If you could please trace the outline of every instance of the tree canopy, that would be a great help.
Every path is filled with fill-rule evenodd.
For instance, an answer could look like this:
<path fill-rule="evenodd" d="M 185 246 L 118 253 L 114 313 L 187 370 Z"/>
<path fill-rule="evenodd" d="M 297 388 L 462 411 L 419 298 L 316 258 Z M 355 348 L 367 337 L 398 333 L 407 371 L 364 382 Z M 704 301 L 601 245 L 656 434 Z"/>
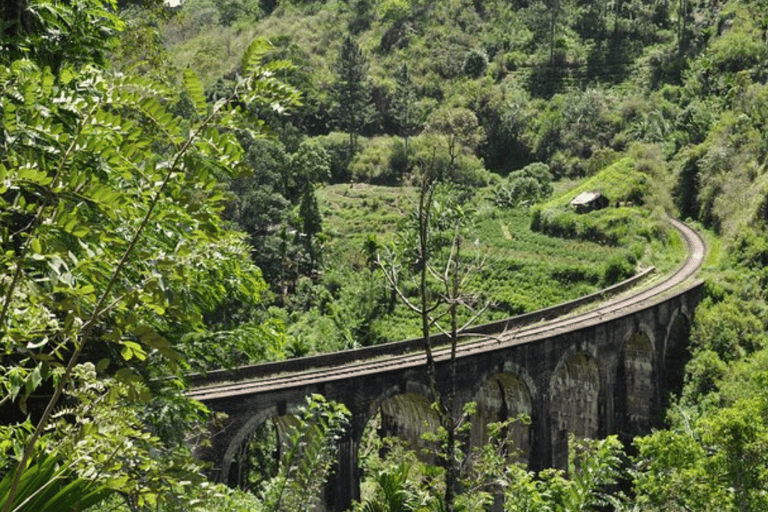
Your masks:
<path fill-rule="evenodd" d="M 367 84 L 368 62 L 366 56 L 351 35 L 347 35 L 342 42 L 335 65 L 336 76 L 335 85 L 336 107 L 341 125 L 350 135 L 350 154 L 355 154 L 357 137 L 370 117 L 370 98 Z"/>

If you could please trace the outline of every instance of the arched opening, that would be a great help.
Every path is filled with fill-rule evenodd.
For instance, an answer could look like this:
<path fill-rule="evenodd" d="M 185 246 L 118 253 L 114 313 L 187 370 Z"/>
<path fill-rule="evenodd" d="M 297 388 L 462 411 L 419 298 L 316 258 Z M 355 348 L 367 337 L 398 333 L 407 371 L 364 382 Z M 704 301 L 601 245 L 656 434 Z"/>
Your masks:
<path fill-rule="evenodd" d="M 688 343 L 690 332 L 690 324 L 687 318 L 682 314 L 677 314 L 674 319 L 670 328 L 665 342 L 664 363 L 664 372 L 665 376 L 664 383 L 664 406 L 668 405 L 670 395 L 679 395 L 683 389 L 685 367 L 690 359 L 690 353 L 688 349 Z"/>
<path fill-rule="evenodd" d="M 654 405 L 655 398 L 653 380 L 653 346 L 648 336 L 641 332 L 636 332 L 624 343 L 618 363 L 614 401 L 615 420 L 616 430 L 623 439 L 628 440 L 637 435 L 647 433 L 652 425 L 656 413 Z"/>
<path fill-rule="evenodd" d="M 392 437 L 397 437 L 404 441 L 407 447 L 416 452 L 427 462 L 431 461 L 431 457 L 424 453 L 425 449 L 429 450 L 434 448 L 428 441 L 423 440 L 423 434 L 430 432 L 437 432 L 439 425 L 439 420 L 428 399 L 423 395 L 411 392 L 395 395 L 382 402 L 375 416 L 369 422 L 369 427 L 374 427 L 379 438 Z"/>
<path fill-rule="evenodd" d="M 550 409 L 553 463 L 554 467 L 563 469 L 567 467 L 568 459 L 568 435 L 572 434 L 579 438 L 594 438 L 598 437 L 599 417 L 598 405 L 600 385 L 599 371 L 595 359 L 586 352 L 576 352 L 560 363 L 551 380 L 550 388 L 551 404 Z"/>
<path fill-rule="evenodd" d="M 528 387 L 522 379 L 515 375 L 507 373 L 499 373 L 490 377 L 478 391 L 475 397 L 476 407 L 476 413 L 471 419 L 470 444 L 471 448 L 484 446 L 488 441 L 490 433 L 488 428 L 491 423 L 504 421 L 522 414 L 530 415 L 532 410 L 531 403 L 531 394 Z M 510 443 L 510 448 L 516 455 L 516 459 L 527 462 L 530 456 L 531 448 L 530 425 L 522 421 L 515 421 L 502 433 Z"/>
<path fill-rule="evenodd" d="M 418 472 L 422 464 L 433 466 L 439 464 L 438 448 L 434 442 L 427 441 L 422 437 L 426 433 L 438 433 L 439 419 L 430 402 L 422 393 L 406 392 L 391 396 L 373 404 L 360 441 L 357 459 L 360 465 L 360 502 L 365 503 L 375 499 L 382 491 L 381 487 L 385 479 L 390 484 L 396 484 L 406 490 L 412 483 L 402 479 L 388 480 L 395 477 L 392 471 L 408 473 L 413 470 Z"/>
<path fill-rule="evenodd" d="M 255 428 L 238 446 L 227 474 L 227 484 L 231 487 L 255 493 L 259 491 L 262 484 L 277 475 L 280 462 L 289 446 L 290 432 L 299 425 L 298 418 L 293 415 L 285 415 L 268 419 Z"/>
<path fill-rule="evenodd" d="M 280 486 L 279 502 L 291 509 L 319 512 L 326 510 L 329 496 L 325 493 L 333 468 L 338 466 L 339 440 L 346 426 L 346 413 L 343 407 L 333 402 L 328 402 L 318 395 L 306 399 L 306 405 L 287 404 L 264 409 L 255 414 L 235 432 L 222 459 L 222 479 L 227 485 L 257 494 L 278 482 Z M 278 481 L 272 480 L 277 475 Z"/>

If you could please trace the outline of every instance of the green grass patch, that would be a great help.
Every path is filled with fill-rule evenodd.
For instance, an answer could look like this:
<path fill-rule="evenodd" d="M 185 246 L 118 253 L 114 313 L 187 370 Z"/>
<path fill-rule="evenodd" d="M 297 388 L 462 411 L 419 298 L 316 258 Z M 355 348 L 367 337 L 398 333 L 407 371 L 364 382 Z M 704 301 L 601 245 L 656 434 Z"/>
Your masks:
<path fill-rule="evenodd" d="M 480 255 L 485 261 L 483 268 L 469 284 L 468 291 L 478 294 L 493 304 L 480 321 L 489 321 L 546 307 L 570 300 L 598 290 L 632 275 L 641 266 L 655 265 L 662 270 L 668 270 L 678 265 L 685 253 L 684 245 L 659 215 L 638 207 L 610 208 L 601 214 L 601 230 L 618 233 L 612 242 L 626 241 L 627 245 L 608 243 L 604 237 L 587 238 L 554 236 L 530 229 L 535 209 L 518 208 L 502 209 L 493 205 L 490 190 L 477 190 L 465 206 L 472 212 L 474 222 L 464 245 L 464 253 L 468 259 Z M 396 241 L 404 220 L 415 213 L 417 191 L 412 187 L 389 187 L 361 184 L 324 186 L 316 193 L 323 216 L 325 238 L 325 271 L 317 286 L 329 289 L 320 308 L 344 319 L 337 321 L 339 349 L 419 336 L 419 318 L 392 296 L 382 272 L 367 270 L 367 257 L 364 247 L 372 234 L 382 246 Z M 316 329 L 324 334 L 322 342 L 314 343 L 313 352 L 332 349 L 334 336 L 327 321 Z M 314 321 L 302 321 L 303 336 L 311 336 Z M 403 286 L 415 299 L 416 285 L 404 281 Z M 359 278 L 360 272 L 367 272 L 365 286 Z M 578 183 L 577 188 L 589 189 L 588 185 Z M 562 197 L 573 196 L 575 192 L 564 192 Z M 310 294 L 318 298 L 320 293 L 315 291 Z"/>
<path fill-rule="evenodd" d="M 411 187 L 385 187 L 362 184 L 339 184 L 319 188 L 316 194 L 323 218 L 324 232 L 328 238 L 326 255 L 329 262 L 346 266 L 360 265 L 364 258 L 363 251 L 364 244 L 370 235 L 374 235 L 380 244 L 387 244 L 394 241 L 399 225 L 404 217 L 413 214 L 416 198 L 416 190 Z"/>
<path fill-rule="evenodd" d="M 674 257 L 664 256 L 658 259 L 664 269 L 673 264 L 683 247 L 675 249 L 676 239 L 674 232 L 664 221 L 662 212 L 637 207 L 645 202 L 645 197 L 649 190 L 648 176 L 635 169 L 633 158 L 623 158 L 568 190 L 560 193 L 533 210 L 531 229 L 553 236 L 589 241 L 609 246 L 626 248 L 639 260 L 649 259 L 652 253 L 668 254 L 667 247 L 671 248 Z M 580 192 L 597 191 L 608 199 L 609 207 L 584 213 L 577 213 L 570 203 Z"/>
<path fill-rule="evenodd" d="M 707 252 L 704 264 L 704 269 L 719 269 L 721 266 L 724 258 L 723 249 L 723 242 L 722 237 L 719 236 L 711 230 L 705 229 L 700 225 L 694 226 L 703 237 L 707 247 Z"/>
<path fill-rule="evenodd" d="M 593 176 L 586 179 L 574 186 L 553 197 L 541 206 L 542 209 L 563 208 L 567 207 L 572 200 L 582 192 L 593 191 L 599 191 L 610 200 L 611 204 L 624 203 L 642 204 L 649 189 L 648 176 L 644 173 L 635 169 L 634 160 L 627 156 L 615 162 Z"/>

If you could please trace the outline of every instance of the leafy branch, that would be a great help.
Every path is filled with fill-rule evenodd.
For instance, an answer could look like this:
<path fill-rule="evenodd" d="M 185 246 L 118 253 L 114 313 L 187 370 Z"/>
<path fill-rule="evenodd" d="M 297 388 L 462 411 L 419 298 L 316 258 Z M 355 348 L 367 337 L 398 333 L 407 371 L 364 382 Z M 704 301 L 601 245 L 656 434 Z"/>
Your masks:
<path fill-rule="evenodd" d="M 68 272 L 57 279 L 69 289 L 59 286 L 59 291 L 67 293 L 49 304 L 55 308 L 66 307 L 66 322 L 51 326 L 59 344 L 53 353 L 69 352 L 66 364 L 55 382 L 53 392 L 30 435 L 26 439 L 9 487 L 3 511 L 9 512 L 32 456 L 85 349 L 103 329 L 102 322 L 108 310 L 126 308 L 123 299 L 140 300 L 145 293 L 124 292 L 113 297 L 124 278 L 136 279 L 148 286 L 153 276 L 131 276 L 131 269 L 149 230 L 168 213 L 155 214 L 161 204 L 167 204 L 169 186 L 175 179 L 193 171 L 209 159 L 218 167 L 237 167 L 242 150 L 231 135 L 219 135 L 219 127 L 234 128 L 238 110 L 229 107 L 234 99 L 259 101 L 261 91 L 268 91 L 265 99 L 275 105 L 284 102 L 289 105 L 298 96 L 287 87 L 259 87 L 260 81 L 247 76 L 229 97 L 216 103 L 182 141 L 179 121 L 166 110 L 158 99 L 159 91 L 146 81 L 112 77 L 100 70 L 91 70 L 77 77 L 71 76 L 59 88 L 68 90 L 70 95 L 58 106 L 56 119 L 65 123 L 74 115 L 78 125 L 65 136 L 62 124 L 44 123 L 45 117 L 21 108 L 17 115 L 35 128 L 26 133 L 43 133 L 58 142 L 67 141 L 51 178 L 43 172 L 27 172 L 42 196 L 32 220 L 14 235 L 24 237 L 17 254 L 13 277 L 5 290 L 0 325 L 10 326 L 8 315 L 29 262 L 48 261 L 62 269 L 63 259 L 55 253 L 44 253 L 43 241 L 50 240 L 50 226 L 44 234 L 37 232 L 53 218 L 66 225 L 62 231 L 79 237 L 81 247 L 95 257 L 105 249 L 92 250 L 83 237 L 94 231 L 88 227 L 77 228 L 77 220 L 50 208 L 61 204 L 56 199 L 70 187 L 81 200 L 105 206 L 102 213 L 112 220 L 122 220 L 110 209 L 109 200 L 131 209 L 129 194 L 136 193 L 135 199 L 142 198 L 142 188 L 125 189 L 88 185 L 78 173 L 84 160 L 99 156 L 105 159 L 101 168 L 121 176 L 126 181 L 114 185 L 130 187 L 134 174 L 149 185 L 146 202 L 138 202 L 130 213 L 141 212 L 136 226 L 109 270 L 107 261 L 77 259 L 70 251 L 69 256 L 78 268 L 88 272 L 84 277 L 105 278 L 101 285 L 98 281 L 78 287 Z M 47 146 L 39 147 L 40 140 L 31 140 L 31 152 L 9 145 L 5 164 L 24 168 L 45 167 Z M 30 97 L 21 97 L 25 105 L 45 105 L 57 91 L 44 80 L 42 88 L 19 88 Z M 162 337 L 140 335 L 142 327 L 134 315 L 125 318 L 119 332 L 131 329 L 145 342 L 165 353 Z M 12 97 L 19 92 L 8 87 L 12 80 L 29 78 L 35 65 L 29 63 L 4 72 L 4 92 Z M 154 129 L 175 149 L 166 162 L 149 147 Z M 199 83 L 191 73 L 185 73 L 185 82 L 200 114 L 204 106 Z M 32 375 L 41 374 L 33 380 L 27 379 L 27 395 L 42 382 L 43 373 L 36 367 Z M 114 113 L 121 111 L 138 114 L 146 123 L 138 125 Z M 118 242 L 119 238 L 106 233 L 97 238 L 97 242 Z M 258 74 L 258 59 L 251 57 L 250 70 Z M 48 342 L 46 337 L 39 343 L 27 343 L 27 348 L 41 347 Z M 148 304 L 150 308 L 162 314 L 165 306 Z M 129 350 L 122 355 L 127 359 L 140 352 Z M 117 337 L 115 341 L 125 344 L 134 343 Z M 17 187 L 22 207 L 26 203 Z M 44 357 L 45 364 L 54 363 L 50 357 Z"/>

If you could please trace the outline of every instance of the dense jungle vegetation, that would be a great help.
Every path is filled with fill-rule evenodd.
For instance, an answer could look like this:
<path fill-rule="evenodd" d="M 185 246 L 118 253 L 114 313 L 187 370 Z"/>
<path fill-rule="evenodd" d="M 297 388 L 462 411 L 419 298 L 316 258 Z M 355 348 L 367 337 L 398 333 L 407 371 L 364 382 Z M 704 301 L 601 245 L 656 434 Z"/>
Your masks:
<path fill-rule="evenodd" d="M 0 275 L 2 352 L 0 374 L 0 507 L 9 511 L 109 510 L 216 511 L 304 510 L 321 493 L 346 416 L 344 407 L 315 396 L 289 432 L 296 448 L 279 463 L 253 446 L 260 468 L 241 492 L 207 481 L 192 452 L 211 426 L 211 412 L 184 396 L 186 372 L 351 348 L 419 334 L 419 320 L 403 303 L 420 295 L 418 280 L 427 250 L 435 262 L 462 260 L 468 264 L 467 294 L 489 320 L 561 302 L 619 281 L 645 266 L 674 269 L 684 250 L 664 221 L 665 211 L 689 220 L 707 234 L 709 249 L 705 295 L 692 327 L 684 381 L 666 413 L 665 427 L 624 446 L 618 440 L 574 440 L 569 470 L 532 473 L 508 454 L 503 424 L 481 453 L 446 452 L 463 467 L 449 500 L 444 477 L 454 464 L 427 465 L 394 441 L 371 438 L 361 457 L 366 477 L 360 510 L 481 510 L 503 494 L 505 510 L 762 511 L 768 509 L 768 270 L 768 3 L 764 0 L 507 0 L 187 0 L 173 9 L 152 0 L 8 0 L 0 8 Z M 610 200 L 611 207 L 579 216 L 567 207 L 577 191 L 597 189 Z M 420 246 L 419 205 L 429 184 L 430 238 Z M 425 289 L 436 298 L 439 279 Z"/>

